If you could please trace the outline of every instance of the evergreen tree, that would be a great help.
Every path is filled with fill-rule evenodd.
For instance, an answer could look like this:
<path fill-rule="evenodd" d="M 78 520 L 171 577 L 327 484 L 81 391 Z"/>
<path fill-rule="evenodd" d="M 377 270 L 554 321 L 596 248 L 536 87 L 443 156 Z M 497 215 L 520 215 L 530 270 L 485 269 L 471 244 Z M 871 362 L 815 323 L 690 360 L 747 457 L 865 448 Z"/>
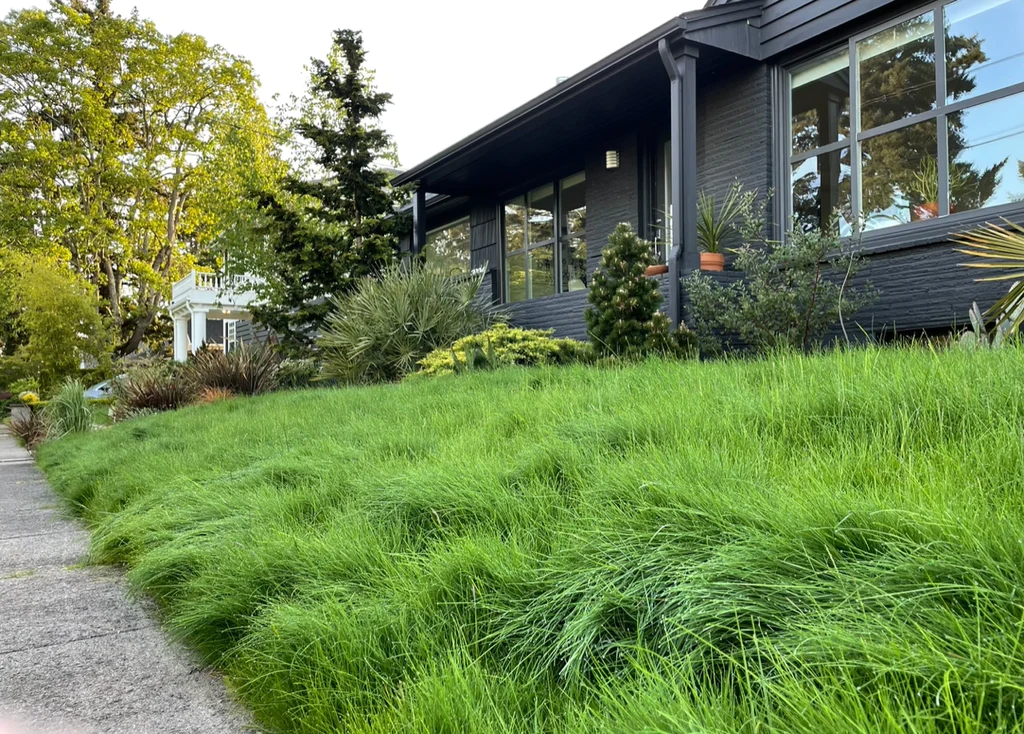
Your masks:
<path fill-rule="evenodd" d="M 645 275 L 646 268 L 654 262 L 652 245 L 638 237 L 629 225 L 624 223 L 618 225 L 609 238 L 609 243 L 603 250 L 599 268 L 593 277 L 588 299 L 591 306 L 585 313 L 589 336 L 598 354 L 621 356 L 638 356 L 645 353 L 677 351 L 683 343 L 670 334 L 670 324 L 668 318 L 657 310 L 662 300 L 658 281 Z"/>
<path fill-rule="evenodd" d="M 316 173 L 305 177 L 293 174 L 286 179 L 282 190 L 262 196 L 261 207 L 266 219 L 261 231 L 267 244 L 261 261 L 252 268 L 268 281 L 261 287 L 264 304 L 254 309 L 254 318 L 276 332 L 290 351 L 309 349 L 331 308 L 328 298 L 349 293 L 360 279 L 375 274 L 396 259 L 399 233 L 404 221 L 394 215 L 404 192 L 390 187 L 391 173 L 377 162 L 394 159 L 392 137 L 381 128 L 378 122 L 392 96 L 374 89 L 371 73 L 364 66 L 366 54 L 360 32 L 348 30 L 335 31 L 332 50 L 326 60 L 312 60 L 310 88 L 294 130 L 309 150 Z"/>

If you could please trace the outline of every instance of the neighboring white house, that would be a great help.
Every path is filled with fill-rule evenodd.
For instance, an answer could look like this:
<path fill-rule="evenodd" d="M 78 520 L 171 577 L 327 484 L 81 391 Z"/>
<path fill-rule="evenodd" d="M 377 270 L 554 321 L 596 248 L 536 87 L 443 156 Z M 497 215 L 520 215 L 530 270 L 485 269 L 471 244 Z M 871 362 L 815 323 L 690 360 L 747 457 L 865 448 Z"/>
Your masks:
<path fill-rule="evenodd" d="M 174 323 L 174 357 L 176 361 L 185 362 L 190 351 L 194 353 L 207 339 L 207 320 L 220 320 L 224 322 L 225 347 L 230 348 L 236 322 L 240 320 L 251 320 L 250 306 L 257 300 L 254 290 L 256 279 L 250 276 L 223 276 L 194 270 L 173 285 L 169 310 Z"/>

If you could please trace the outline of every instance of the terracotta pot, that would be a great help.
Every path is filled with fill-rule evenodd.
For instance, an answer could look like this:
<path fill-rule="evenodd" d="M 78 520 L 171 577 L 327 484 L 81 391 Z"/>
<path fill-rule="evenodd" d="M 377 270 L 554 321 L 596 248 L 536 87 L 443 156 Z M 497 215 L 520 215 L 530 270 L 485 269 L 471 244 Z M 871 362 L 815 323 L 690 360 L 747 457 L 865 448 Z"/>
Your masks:
<path fill-rule="evenodd" d="M 917 221 L 933 219 L 939 217 L 939 206 L 937 202 L 926 202 L 922 204 L 913 206 L 912 211 L 912 221 Z M 957 213 L 957 206 L 951 202 L 950 207 L 950 214 Z"/>
<path fill-rule="evenodd" d="M 669 269 L 667 265 L 663 264 L 655 264 L 647 267 L 645 271 L 645 275 L 650 277 L 658 276 L 667 273 Z"/>
<path fill-rule="evenodd" d="M 700 270 L 720 272 L 724 270 L 725 261 L 723 253 L 716 253 L 700 252 Z"/>

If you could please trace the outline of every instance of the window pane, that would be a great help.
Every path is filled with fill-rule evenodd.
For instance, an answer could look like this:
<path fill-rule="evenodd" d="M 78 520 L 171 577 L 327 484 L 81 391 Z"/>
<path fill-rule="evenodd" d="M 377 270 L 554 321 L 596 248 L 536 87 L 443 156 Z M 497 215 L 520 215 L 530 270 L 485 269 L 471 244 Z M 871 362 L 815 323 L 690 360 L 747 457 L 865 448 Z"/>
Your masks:
<path fill-rule="evenodd" d="M 554 261 L 554 245 L 547 245 L 538 248 L 534 248 L 529 251 L 530 260 L 530 282 L 528 292 L 528 298 L 537 298 L 555 294 Z"/>
<path fill-rule="evenodd" d="M 844 235 L 852 233 L 850 152 L 849 148 L 813 157 L 792 165 L 792 193 L 793 213 L 796 220 L 796 225 L 807 231 L 829 225 L 834 216 L 838 216 L 839 232 Z"/>
<path fill-rule="evenodd" d="M 522 196 L 505 203 L 505 230 L 506 250 L 510 252 L 522 249 L 525 245 L 524 236 L 524 224 L 526 212 L 524 198 Z"/>
<path fill-rule="evenodd" d="M 1024 0 L 959 0 L 944 8 L 947 98 L 950 102 L 995 90 L 1024 81 L 1024 56 L 1020 54 L 1024 22 Z"/>
<path fill-rule="evenodd" d="M 862 201 L 866 228 L 872 229 L 934 217 L 938 212 L 937 139 L 935 119 L 865 140 L 862 145 Z"/>
<path fill-rule="evenodd" d="M 561 232 L 562 236 L 586 231 L 586 224 L 585 173 L 580 173 L 560 181 L 561 199 L 561 208 L 563 219 L 561 226 Z"/>
<path fill-rule="evenodd" d="M 506 257 L 506 285 L 507 301 L 513 303 L 526 300 L 527 292 L 526 253 Z"/>
<path fill-rule="evenodd" d="M 793 75 L 792 84 L 792 149 L 794 153 L 805 152 L 849 137 L 850 113 L 849 54 L 845 51 L 825 59 L 811 67 Z"/>
<path fill-rule="evenodd" d="M 653 198 L 650 225 L 649 239 L 656 244 L 656 250 L 667 253 L 668 245 L 671 241 L 672 237 L 671 204 L 671 144 L 668 140 L 661 147 L 655 158 L 655 177 L 653 189 Z M 665 261 L 666 257 L 661 257 L 661 262 Z"/>
<path fill-rule="evenodd" d="M 548 184 L 529 192 L 528 241 L 530 245 L 554 239 L 554 184 Z"/>
<path fill-rule="evenodd" d="M 1024 94 L 1020 94 L 948 115 L 948 134 L 950 161 L 950 212 L 963 211 L 1024 200 L 1024 132 Z"/>
<path fill-rule="evenodd" d="M 929 12 L 898 24 L 857 43 L 860 79 L 860 110 L 861 130 L 866 130 L 933 109 L 936 104 L 934 29 L 933 14 Z"/>
<path fill-rule="evenodd" d="M 449 275 L 459 275 L 468 273 L 470 269 L 470 224 L 468 219 L 464 219 L 445 228 L 428 234 L 424 254 L 426 266 L 431 269 Z"/>
<path fill-rule="evenodd" d="M 587 258 L 586 239 L 582 237 L 572 237 L 562 241 L 562 292 L 584 290 L 587 286 Z"/>

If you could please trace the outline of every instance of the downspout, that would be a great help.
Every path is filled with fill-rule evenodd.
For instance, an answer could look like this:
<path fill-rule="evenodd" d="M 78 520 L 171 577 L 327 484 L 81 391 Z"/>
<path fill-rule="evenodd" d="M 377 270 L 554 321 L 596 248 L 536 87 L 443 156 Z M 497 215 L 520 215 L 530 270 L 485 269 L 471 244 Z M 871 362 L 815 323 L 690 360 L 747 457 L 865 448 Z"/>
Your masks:
<path fill-rule="evenodd" d="M 411 251 L 414 256 L 419 255 L 423 250 L 426 244 L 426 208 L 425 189 L 419 184 L 413 195 L 412 207 L 413 227 L 411 246 Z"/>
<path fill-rule="evenodd" d="M 669 77 L 671 90 L 671 159 L 670 164 L 672 188 L 671 204 L 672 210 L 672 247 L 668 257 L 669 279 L 669 315 L 673 328 L 683 325 L 681 278 L 699 268 L 699 254 L 697 242 L 696 95 L 696 63 L 699 53 L 696 47 L 686 43 L 674 52 L 666 38 L 659 41 L 658 50 Z M 681 20 L 681 28 L 685 30 L 685 21 Z"/>

